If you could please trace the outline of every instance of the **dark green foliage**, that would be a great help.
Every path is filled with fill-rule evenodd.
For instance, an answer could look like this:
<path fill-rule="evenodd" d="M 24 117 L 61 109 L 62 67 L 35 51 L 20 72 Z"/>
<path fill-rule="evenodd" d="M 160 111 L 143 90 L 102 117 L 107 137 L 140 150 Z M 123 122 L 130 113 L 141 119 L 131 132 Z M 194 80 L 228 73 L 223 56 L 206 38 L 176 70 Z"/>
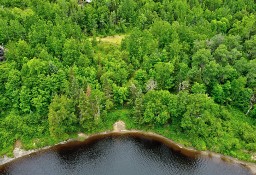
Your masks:
<path fill-rule="evenodd" d="M 10 153 L 16 140 L 21 139 L 26 149 L 52 144 L 60 139 L 65 139 L 78 131 L 90 133 L 110 128 L 113 122 L 119 119 L 127 121 L 130 126 L 147 130 L 152 129 L 187 145 L 202 149 L 208 149 L 244 159 L 250 160 L 250 153 L 255 152 L 256 138 L 255 132 L 256 110 L 256 19 L 255 11 L 256 3 L 252 0 L 226 1 L 218 0 L 188 0 L 184 1 L 176 0 L 94 0 L 90 3 L 79 4 L 76 0 L 1 0 L 0 15 L 0 43 L 5 47 L 5 61 L 0 62 L 0 155 Z"/>

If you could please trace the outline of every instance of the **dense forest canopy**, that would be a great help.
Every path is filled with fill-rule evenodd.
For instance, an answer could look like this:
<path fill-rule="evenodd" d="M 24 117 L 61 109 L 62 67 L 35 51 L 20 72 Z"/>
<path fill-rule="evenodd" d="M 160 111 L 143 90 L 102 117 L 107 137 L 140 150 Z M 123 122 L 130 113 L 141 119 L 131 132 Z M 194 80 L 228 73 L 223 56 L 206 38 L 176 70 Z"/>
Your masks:
<path fill-rule="evenodd" d="M 81 132 L 90 133 L 102 128 L 108 123 L 119 118 L 114 113 L 125 108 L 127 121 L 137 128 L 159 132 L 189 146 L 203 150 L 207 149 L 251 161 L 251 155 L 256 152 L 256 6 L 255 0 L 92 0 L 91 4 L 84 1 L 70 0 L 1 0 L 0 7 L 0 42 L 4 47 L 4 60 L 0 62 L 0 155 L 10 153 L 16 140 L 20 139 L 27 148 L 33 148 L 51 144 L 59 139 L 66 139 L 73 133 Z M 103 37 L 118 34 L 123 38 L 121 44 L 99 39 Z"/>

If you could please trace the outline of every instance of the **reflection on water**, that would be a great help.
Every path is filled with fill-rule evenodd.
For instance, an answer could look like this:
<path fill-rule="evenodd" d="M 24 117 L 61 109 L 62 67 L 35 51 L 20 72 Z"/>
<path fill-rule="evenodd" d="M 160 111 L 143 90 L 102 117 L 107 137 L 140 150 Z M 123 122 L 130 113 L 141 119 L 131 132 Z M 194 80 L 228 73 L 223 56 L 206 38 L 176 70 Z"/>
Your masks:
<path fill-rule="evenodd" d="M 99 139 L 95 139 L 85 143 L 80 143 L 68 144 L 53 148 L 44 152 L 38 153 L 32 155 L 9 164 L 8 164 L 0 170 L 0 174 L 7 175 L 88 175 L 169 175 L 214 175 L 218 174 L 227 175 L 250 175 L 247 169 L 242 168 L 237 165 L 225 163 L 220 160 L 216 159 L 193 157 L 187 157 L 178 152 L 173 151 L 161 143 L 153 140 L 129 136 L 111 136 Z"/>

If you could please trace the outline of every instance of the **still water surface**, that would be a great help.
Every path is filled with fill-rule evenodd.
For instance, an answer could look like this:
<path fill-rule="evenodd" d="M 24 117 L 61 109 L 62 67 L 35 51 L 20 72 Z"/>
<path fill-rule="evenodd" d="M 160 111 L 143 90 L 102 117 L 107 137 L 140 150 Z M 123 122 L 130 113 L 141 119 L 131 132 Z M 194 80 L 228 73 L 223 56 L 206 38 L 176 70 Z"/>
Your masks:
<path fill-rule="evenodd" d="M 215 175 L 219 174 L 224 175 L 250 175 L 248 170 L 238 165 L 224 162 L 218 159 L 198 157 L 188 157 L 174 151 L 158 141 L 130 136 L 109 136 L 102 138 L 93 140 L 82 143 L 71 143 L 53 148 L 42 152 L 36 153 L 8 164 L 1 168 L 0 169 L 0 174 L 7 175 Z"/>

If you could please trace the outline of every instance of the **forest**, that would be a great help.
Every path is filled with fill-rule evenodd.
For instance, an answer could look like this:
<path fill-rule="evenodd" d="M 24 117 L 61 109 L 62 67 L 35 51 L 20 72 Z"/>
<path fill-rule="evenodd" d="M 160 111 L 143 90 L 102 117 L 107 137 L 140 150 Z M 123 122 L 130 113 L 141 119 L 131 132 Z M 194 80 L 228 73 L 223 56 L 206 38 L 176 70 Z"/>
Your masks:
<path fill-rule="evenodd" d="M 121 118 L 131 128 L 156 132 L 186 146 L 190 146 L 200 150 L 209 150 L 238 158 L 242 160 L 253 161 L 252 155 L 256 155 L 256 1 L 250 0 L 93 0 L 89 3 L 81 0 L 0 0 L 0 43 L 4 48 L 4 56 L 0 63 L 0 156 L 6 155 L 11 156 L 15 141 L 21 140 L 24 149 L 40 148 L 73 137 L 79 132 L 92 133 L 109 130 L 114 122 Z"/>

